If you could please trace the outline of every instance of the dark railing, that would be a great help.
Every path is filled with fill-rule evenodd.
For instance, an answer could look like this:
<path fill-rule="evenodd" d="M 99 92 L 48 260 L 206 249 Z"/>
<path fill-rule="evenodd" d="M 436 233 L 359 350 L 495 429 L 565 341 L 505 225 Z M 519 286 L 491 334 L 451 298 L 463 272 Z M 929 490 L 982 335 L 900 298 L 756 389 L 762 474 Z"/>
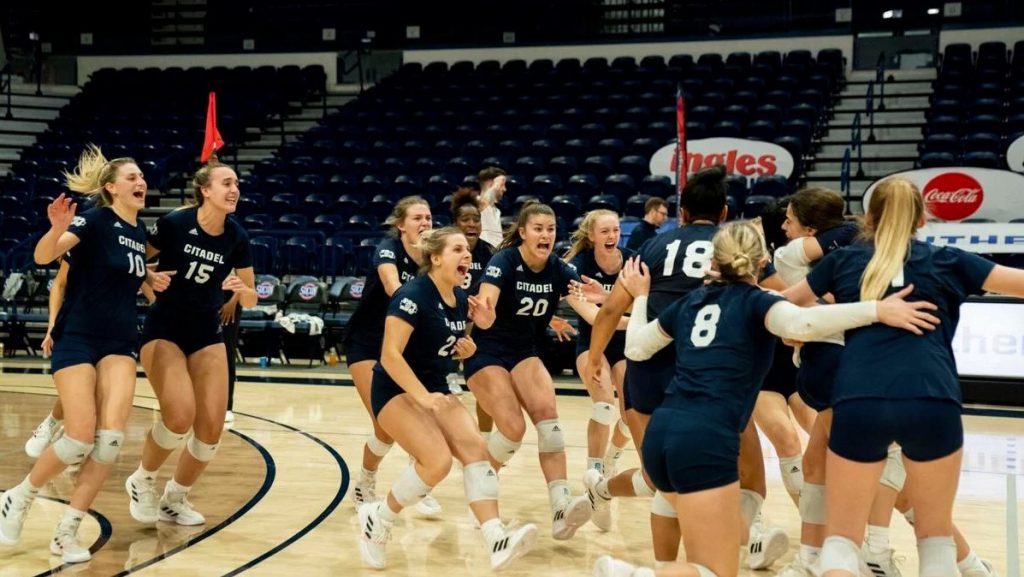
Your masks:
<path fill-rule="evenodd" d="M 874 117 L 875 109 L 874 92 L 875 82 L 871 81 L 868 85 L 865 102 L 865 108 L 869 126 L 869 134 L 867 138 L 867 142 L 871 143 L 875 142 L 874 125 Z"/>
<path fill-rule="evenodd" d="M 342 54 L 342 63 L 343 65 L 342 76 L 346 75 L 354 71 L 358 70 L 359 86 L 360 95 L 364 90 L 364 75 L 362 59 L 363 51 L 363 47 L 357 47 Z M 348 63 L 349 57 L 355 55 L 355 63 L 348 67 Z"/>
<path fill-rule="evenodd" d="M 879 87 L 878 107 L 877 108 L 878 111 L 885 111 L 886 107 L 884 101 L 885 97 L 886 71 L 885 67 L 886 55 L 884 51 L 879 54 L 876 66 L 876 73 L 875 82 Z"/>
<path fill-rule="evenodd" d="M 863 142 L 861 126 L 861 116 L 859 112 L 855 114 L 851 130 L 851 137 L 850 146 L 855 152 L 856 150 L 858 167 L 857 172 L 857 177 L 860 178 L 864 176 L 862 165 L 862 146 Z"/>
<path fill-rule="evenodd" d="M 0 72 L 0 90 L 6 94 L 6 108 L 5 119 L 9 120 L 13 118 L 12 109 L 12 90 L 13 76 L 11 63 L 9 61 Z"/>
<path fill-rule="evenodd" d="M 850 168 L 851 170 L 851 148 L 847 147 L 844 152 L 841 168 L 840 179 L 840 189 L 845 198 L 845 206 L 846 204 L 845 214 L 848 215 L 852 214 L 851 206 L 852 202 L 851 197 Z"/>

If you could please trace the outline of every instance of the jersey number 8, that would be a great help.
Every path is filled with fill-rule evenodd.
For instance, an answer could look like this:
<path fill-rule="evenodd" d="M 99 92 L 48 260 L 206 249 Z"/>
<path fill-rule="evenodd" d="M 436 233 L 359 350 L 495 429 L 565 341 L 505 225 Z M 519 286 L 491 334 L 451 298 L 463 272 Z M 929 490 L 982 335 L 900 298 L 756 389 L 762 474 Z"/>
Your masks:
<path fill-rule="evenodd" d="M 717 328 L 717 324 L 720 318 L 721 310 L 719 305 L 715 304 L 705 306 L 699 310 L 694 321 L 694 325 L 691 331 L 690 340 L 695 347 L 705 347 L 711 344 L 716 336 Z"/>

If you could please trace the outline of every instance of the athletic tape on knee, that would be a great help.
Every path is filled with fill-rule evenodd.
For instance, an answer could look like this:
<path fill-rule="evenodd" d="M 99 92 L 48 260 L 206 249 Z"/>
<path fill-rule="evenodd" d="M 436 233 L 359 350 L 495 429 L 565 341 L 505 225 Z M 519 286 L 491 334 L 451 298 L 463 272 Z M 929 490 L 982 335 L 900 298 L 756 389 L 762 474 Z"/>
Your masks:
<path fill-rule="evenodd" d="M 540 453 L 554 453 L 563 452 L 565 448 L 565 443 L 561 425 L 557 419 L 540 421 L 536 426 L 538 437 L 538 449 Z"/>
<path fill-rule="evenodd" d="M 72 438 L 68 434 L 64 434 L 53 444 L 53 448 L 58 459 L 63 463 L 67 465 L 75 465 L 80 463 L 92 452 L 94 444 L 89 443 L 85 443 Z"/>
<path fill-rule="evenodd" d="M 648 485 L 643 476 L 641 468 L 634 471 L 631 481 L 635 496 L 640 497 L 653 497 L 655 494 L 655 490 Z"/>
<path fill-rule="evenodd" d="M 918 540 L 917 544 L 919 556 L 919 577 L 941 577 L 949 575 L 958 575 L 959 571 L 956 560 L 957 551 L 955 542 L 952 536 L 946 537 L 931 537 Z"/>
<path fill-rule="evenodd" d="M 716 573 L 704 566 L 696 563 L 691 563 L 689 564 L 698 570 L 700 577 L 719 577 Z"/>
<path fill-rule="evenodd" d="M 620 434 L 627 438 L 631 438 L 631 432 L 627 424 L 623 419 L 619 419 L 617 424 L 617 428 Z"/>
<path fill-rule="evenodd" d="M 661 491 L 656 491 L 651 503 L 651 513 L 662 517 L 671 518 L 678 518 L 677 512 L 674 506 L 666 499 Z"/>
<path fill-rule="evenodd" d="M 907 522 L 912 526 L 914 525 L 914 509 L 910 508 L 905 512 L 903 514 Z"/>
<path fill-rule="evenodd" d="M 164 450 L 174 450 L 183 446 L 186 442 L 189 432 L 187 431 L 180 433 L 170 431 L 162 421 L 157 421 L 152 428 L 150 433 L 155 443 Z"/>
<path fill-rule="evenodd" d="M 748 529 L 759 514 L 764 501 L 764 498 L 757 492 L 745 489 L 741 489 L 740 494 L 740 506 L 744 521 Z"/>
<path fill-rule="evenodd" d="M 219 444 L 208 444 L 200 440 L 193 435 L 187 442 L 187 450 L 195 459 L 201 462 L 208 462 L 212 460 L 218 448 Z"/>
<path fill-rule="evenodd" d="M 801 492 L 798 506 L 801 520 L 804 523 L 819 525 L 825 525 L 827 517 L 825 486 L 819 484 L 805 483 Z"/>
<path fill-rule="evenodd" d="M 830 536 L 825 539 L 819 561 L 819 566 L 822 574 L 832 570 L 842 570 L 854 575 L 860 575 L 860 549 L 852 540 L 839 536 Z"/>
<path fill-rule="evenodd" d="M 395 499 L 403 508 L 416 504 L 426 496 L 431 491 L 432 487 L 426 484 L 417 473 L 414 464 L 409 464 L 392 487 L 391 493 Z"/>
<path fill-rule="evenodd" d="M 389 451 L 392 448 L 393 444 L 385 443 L 378 439 L 372 432 L 367 438 L 366 445 L 370 452 L 378 457 L 383 458 Z"/>
<path fill-rule="evenodd" d="M 486 460 L 467 464 L 463 470 L 465 494 L 469 503 L 488 500 L 498 500 L 499 486 L 496 472 Z"/>
<path fill-rule="evenodd" d="M 615 422 L 618 417 L 618 412 L 615 406 L 609 403 L 603 402 L 595 402 L 592 406 L 592 411 L 591 420 L 592 420 L 602 425 L 609 426 L 615 423 Z"/>
<path fill-rule="evenodd" d="M 906 478 L 906 471 L 902 459 L 902 450 L 898 447 L 893 447 L 889 449 L 885 464 L 880 481 L 881 484 L 890 488 L 898 492 L 902 491 Z"/>
<path fill-rule="evenodd" d="M 780 458 L 779 465 L 782 479 L 784 486 L 788 493 L 795 495 L 800 495 L 804 481 L 802 465 L 802 455 L 797 456 L 785 458 Z"/>
<path fill-rule="evenodd" d="M 114 463 L 121 448 L 124 442 L 125 436 L 124 432 L 119 430 L 98 430 L 95 437 L 94 446 L 90 454 L 90 458 L 95 462 L 107 465 Z"/>
<path fill-rule="evenodd" d="M 490 435 L 487 441 L 487 446 L 489 454 L 494 460 L 503 465 L 507 463 L 511 459 L 521 446 L 522 442 L 515 442 L 510 440 L 501 433 L 500 430 L 495 430 Z"/>

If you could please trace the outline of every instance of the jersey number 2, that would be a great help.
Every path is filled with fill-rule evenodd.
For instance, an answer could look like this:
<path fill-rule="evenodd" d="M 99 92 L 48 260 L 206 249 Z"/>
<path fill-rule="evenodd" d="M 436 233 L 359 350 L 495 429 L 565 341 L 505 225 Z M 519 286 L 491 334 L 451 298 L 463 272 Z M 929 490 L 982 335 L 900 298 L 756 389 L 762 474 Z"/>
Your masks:
<path fill-rule="evenodd" d="M 438 354 L 439 357 L 448 357 L 451 355 L 452 349 L 457 340 L 455 336 L 450 335 L 447 339 L 446 343 L 439 349 Z"/>
<path fill-rule="evenodd" d="M 211 278 L 209 273 L 213 271 L 214 265 L 200 264 L 196 261 L 192 261 L 185 276 L 186 279 L 193 279 L 198 284 L 204 284 Z"/>
<path fill-rule="evenodd" d="M 711 344 L 716 336 L 717 326 L 721 312 L 720 306 L 716 304 L 705 306 L 698 311 L 690 337 L 692 344 L 696 347 L 705 347 Z"/>
<path fill-rule="evenodd" d="M 694 278 L 703 278 L 709 267 L 713 251 L 713 244 L 708 241 L 694 241 L 687 245 L 682 266 L 682 271 L 686 276 Z M 667 253 L 664 266 L 663 277 L 671 276 L 679 249 L 682 240 L 677 239 L 666 246 Z"/>

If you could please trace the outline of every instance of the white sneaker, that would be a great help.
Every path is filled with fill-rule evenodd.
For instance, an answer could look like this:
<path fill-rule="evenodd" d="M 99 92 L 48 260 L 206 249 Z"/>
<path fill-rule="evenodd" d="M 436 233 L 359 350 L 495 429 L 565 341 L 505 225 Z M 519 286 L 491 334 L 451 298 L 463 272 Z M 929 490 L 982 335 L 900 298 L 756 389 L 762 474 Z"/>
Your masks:
<path fill-rule="evenodd" d="M 391 536 L 392 524 L 384 521 L 379 516 L 378 507 L 387 505 L 374 502 L 361 504 L 358 508 L 358 515 L 360 527 L 360 535 L 359 548 L 362 559 L 368 565 L 377 569 L 382 569 L 386 567 L 386 554 L 385 547 Z"/>
<path fill-rule="evenodd" d="M 580 496 L 565 502 L 562 507 L 554 512 L 553 517 L 552 537 L 556 540 L 567 540 L 573 537 L 576 531 L 590 520 L 593 510 L 588 497 Z"/>
<path fill-rule="evenodd" d="M 791 562 L 782 569 L 775 577 L 816 577 L 813 571 L 803 563 L 799 553 L 796 554 Z"/>
<path fill-rule="evenodd" d="M 0 544 L 11 545 L 17 544 L 29 509 L 34 501 L 35 496 L 26 496 L 16 489 L 12 489 L 5 492 L 0 499 Z"/>
<path fill-rule="evenodd" d="M 865 547 L 862 551 L 862 557 L 864 562 L 874 577 L 902 577 L 902 573 L 896 564 L 893 549 L 889 549 L 879 554 L 875 554 L 871 552 Z"/>
<path fill-rule="evenodd" d="M 611 512 L 611 500 L 602 496 L 597 492 L 596 487 L 604 478 L 596 469 L 590 469 L 585 472 L 583 479 L 583 483 L 587 490 L 587 495 L 593 510 L 591 520 L 598 529 L 605 532 L 609 531 L 612 525 Z"/>
<path fill-rule="evenodd" d="M 508 566 L 511 562 L 529 552 L 534 546 L 538 530 L 535 524 L 527 524 L 512 530 L 507 530 L 503 538 L 490 544 L 492 570 L 498 571 Z"/>
<path fill-rule="evenodd" d="M 233 423 L 235 420 L 235 416 L 234 414 L 231 410 L 227 410 L 225 414 L 225 423 Z"/>
<path fill-rule="evenodd" d="M 379 500 L 375 491 L 375 478 L 368 480 L 362 476 L 353 488 L 353 500 L 357 509 L 364 504 L 377 502 Z"/>
<path fill-rule="evenodd" d="M 415 504 L 415 508 L 418 514 L 423 517 L 431 519 L 438 518 L 442 512 L 442 507 L 435 497 L 428 494 Z"/>
<path fill-rule="evenodd" d="M 627 562 L 608 556 L 602 556 L 596 561 L 593 572 L 593 577 L 630 577 L 638 567 Z"/>
<path fill-rule="evenodd" d="M 91 555 L 89 550 L 78 543 L 77 535 L 69 529 L 59 524 L 53 538 L 50 543 L 50 552 L 54 555 L 59 555 L 65 563 L 81 563 L 91 560 Z"/>
<path fill-rule="evenodd" d="M 187 498 L 187 493 L 172 493 L 165 490 L 164 494 L 159 502 L 159 520 L 166 522 L 176 523 L 180 525 L 189 526 L 201 525 L 205 523 L 205 518 L 198 512 L 193 507 Z"/>
<path fill-rule="evenodd" d="M 984 567 L 984 570 L 976 569 L 970 569 L 965 571 L 961 571 L 961 577 L 1000 577 L 998 572 L 994 569 L 990 563 L 983 559 L 981 561 Z"/>
<path fill-rule="evenodd" d="M 39 424 L 25 444 L 24 449 L 26 454 L 31 458 L 36 459 L 40 457 L 47 447 L 59 437 L 63 427 L 56 421 L 52 427 L 45 421 Z"/>
<path fill-rule="evenodd" d="M 465 391 L 461 385 L 458 381 L 458 375 L 455 373 L 451 373 L 447 375 L 447 382 L 450 392 L 455 395 L 462 395 Z"/>
<path fill-rule="evenodd" d="M 746 564 L 751 570 L 764 569 L 770 566 L 787 552 L 789 547 L 789 539 L 786 533 L 780 528 L 766 528 L 759 517 L 751 526 L 747 548 Z"/>
<path fill-rule="evenodd" d="M 131 517 L 140 523 L 148 525 L 155 524 L 160 517 L 158 513 L 158 497 L 155 480 L 150 481 L 134 473 L 125 480 L 125 489 L 130 499 L 129 508 Z"/>

